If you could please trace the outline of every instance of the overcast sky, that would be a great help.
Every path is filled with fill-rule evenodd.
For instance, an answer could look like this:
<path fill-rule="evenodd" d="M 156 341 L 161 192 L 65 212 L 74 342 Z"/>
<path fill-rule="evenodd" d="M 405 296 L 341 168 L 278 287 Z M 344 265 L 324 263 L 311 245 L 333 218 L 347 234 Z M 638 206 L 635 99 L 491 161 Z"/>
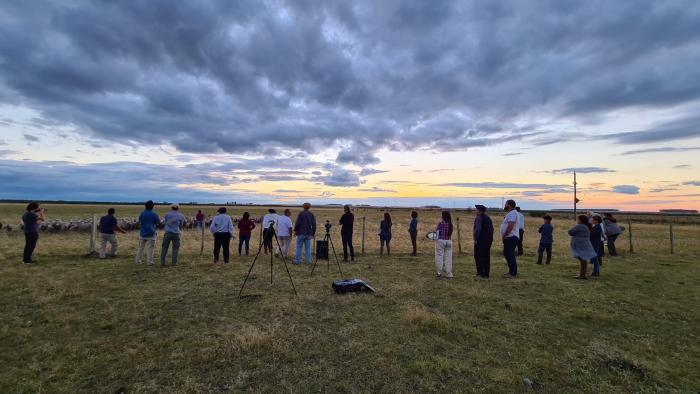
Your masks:
<path fill-rule="evenodd" d="M 0 198 L 137 201 L 150 198 L 169 201 L 342 202 L 407 205 L 467 206 L 475 203 L 500 204 L 501 197 L 514 198 L 525 208 L 570 207 L 573 171 L 577 169 L 583 206 L 651 210 L 662 208 L 698 208 L 700 197 L 700 4 L 696 1 L 319 1 L 146 1 L 122 2 L 78 1 L 5 1 L 0 8 Z"/>

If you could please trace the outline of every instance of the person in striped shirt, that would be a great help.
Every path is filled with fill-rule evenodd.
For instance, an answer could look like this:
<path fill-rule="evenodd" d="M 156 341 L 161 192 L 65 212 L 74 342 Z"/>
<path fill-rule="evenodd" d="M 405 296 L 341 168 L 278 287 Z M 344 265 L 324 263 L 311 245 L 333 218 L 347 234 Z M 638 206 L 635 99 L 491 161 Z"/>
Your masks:
<path fill-rule="evenodd" d="M 451 236 L 453 231 L 453 227 L 450 211 L 442 211 L 442 220 L 438 225 L 436 229 L 437 237 L 435 247 L 435 262 L 437 277 L 440 278 L 444 272 L 446 278 L 453 278 L 452 267 L 452 245 Z"/>

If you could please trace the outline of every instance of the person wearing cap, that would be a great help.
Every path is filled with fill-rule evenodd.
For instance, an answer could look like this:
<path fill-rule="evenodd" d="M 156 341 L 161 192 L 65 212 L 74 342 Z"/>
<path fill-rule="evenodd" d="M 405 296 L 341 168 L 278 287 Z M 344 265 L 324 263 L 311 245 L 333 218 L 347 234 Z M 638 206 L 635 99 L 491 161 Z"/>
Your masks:
<path fill-rule="evenodd" d="M 543 255 L 546 251 L 546 264 L 551 264 L 551 259 L 553 240 L 553 227 L 551 224 L 552 218 L 549 214 L 542 217 L 544 222 L 540 227 L 538 231 L 541 235 L 540 241 L 538 249 L 538 257 L 537 264 L 542 264 Z"/>
<path fill-rule="evenodd" d="M 354 249 L 352 241 L 354 221 L 354 216 L 351 210 L 349 205 L 344 205 L 344 214 L 340 217 L 339 223 L 341 226 L 341 238 L 343 250 L 344 261 L 347 262 L 348 260 L 348 249 L 349 249 L 351 261 L 354 261 Z"/>
<path fill-rule="evenodd" d="M 518 239 L 517 244 L 518 256 L 522 256 L 524 253 L 523 242 L 525 227 L 525 216 L 521 213 L 521 209 L 518 205 L 515 208 L 518 218 Z"/>
<path fill-rule="evenodd" d="M 476 204 L 476 215 L 473 228 L 474 250 L 474 256 L 476 267 L 476 277 L 484 278 L 488 278 L 490 274 L 490 251 L 493 240 L 493 224 L 491 219 L 486 213 L 486 206 Z"/>
<path fill-rule="evenodd" d="M 294 263 L 297 265 L 301 265 L 301 259 L 302 247 L 304 247 L 305 251 L 306 264 L 312 264 L 311 241 L 314 238 L 316 230 L 316 223 L 314 215 L 310 211 L 311 206 L 308 202 L 303 204 L 303 211 L 298 214 L 295 224 L 294 230 L 296 234 L 297 238 L 296 244 L 295 259 Z"/>
<path fill-rule="evenodd" d="M 263 239 L 264 253 L 267 254 L 268 252 L 272 253 L 273 249 L 272 243 L 273 239 L 270 233 L 270 226 L 276 227 L 278 216 L 276 213 L 275 209 L 270 208 L 267 214 L 263 217 L 262 221 L 263 235 Z"/>
<path fill-rule="evenodd" d="M 157 227 L 161 222 L 159 215 L 155 212 L 153 210 L 155 204 L 151 199 L 145 203 L 145 210 L 140 214 L 139 219 L 140 230 L 139 237 L 139 244 L 135 259 L 135 264 L 140 264 L 145 251 L 148 266 L 152 266 L 153 262 L 154 252 L 157 235 Z"/>
<path fill-rule="evenodd" d="M 232 220 L 230 216 L 226 214 L 227 211 L 225 207 L 218 208 L 218 214 L 212 220 L 210 227 L 210 231 L 214 237 L 214 249 L 213 253 L 214 259 L 214 264 L 218 264 L 221 249 L 223 249 L 223 258 L 225 264 L 229 263 L 229 247 L 231 239 L 234 237 L 234 228 Z"/>
<path fill-rule="evenodd" d="M 508 265 L 509 271 L 502 276 L 511 279 L 516 278 L 517 274 L 517 266 L 516 251 L 519 234 L 518 227 L 518 214 L 515 209 L 516 205 L 515 200 L 510 199 L 506 201 L 504 209 L 507 213 L 500 227 L 500 232 L 503 243 L 503 255 Z"/>
<path fill-rule="evenodd" d="M 172 244 L 172 265 L 175 266 L 177 265 L 178 254 L 180 246 L 180 231 L 186 220 L 183 214 L 179 213 L 179 204 L 173 204 L 171 207 L 171 211 L 164 216 L 164 233 L 161 251 L 160 260 L 161 266 L 165 266 L 166 257 L 171 242 Z"/>

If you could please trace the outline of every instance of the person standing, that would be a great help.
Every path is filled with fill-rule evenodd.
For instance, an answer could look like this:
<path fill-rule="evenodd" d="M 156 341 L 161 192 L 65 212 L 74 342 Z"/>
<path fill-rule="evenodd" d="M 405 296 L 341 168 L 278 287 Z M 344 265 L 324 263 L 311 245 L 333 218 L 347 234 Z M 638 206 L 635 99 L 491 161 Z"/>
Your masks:
<path fill-rule="evenodd" d="M 615 243 L 618 237 L 623 231 L 622 227 L 618 225 L 616 220 L 611 213 L 604 213 L 604 219 L 603 221 L 607 237 L 607 241 L 608 251 L 611 256 L 618 256 Z"/>
<path fill-rule="evenodd" d="M 276 213 L 275 209 L 270 208 L 267 214 L 263 217 L 262 221 L 263 235 L 263 239 L 264 253 L 267 254 L 269 250 L 270 254 L 273 252 L 272 239 L 271 234 L 269 234 L 270 226 L 276 226 L 277 222 L 278 215 Z"/>
<path fill-rule="evenodd" d="M 453 278 L 452 267 L 452 244 L 451 237 L 453 230 L 453 226 L 450 213 L 447 211 L 442 211 L 442 221 L 437 225 L 436 230 L 437 238 L 435 244 L 435 264 L 437 276 L 439 279 L 444 272 L 447 279 Z"/>
<path fill-rule="evenodd" d="M 590 238 L 592 226 L 590 225 L 588 217 L 585 215 L 579 215 L 577 218 L 577 224 L 568 231 L 568 233 L 571 237 L 570 246 L 572 256 L 580 261 L 580 272 L 576 279 L 587 279 L 587 267 L 588 261 L 594 261 L 594 267 L 597 259 L 597 254 L 591 243 Z"/>
<path fill-rule="evenodd" d="M 288 257 L 292 236 L 293 226 L 291 218 L 291 209 L 284 209 L 284 216 L 278 216 L 277 223 L 277 232 L 279 243 L 279 253 L 285 260 L 289 258 Z"/>
<path fill-rule="evenodd" d="M 417 221 L 418 213 L 415 211 L 411 211 L 411 218 L 412 218 L 410 222 L 408 231 L 410 236 L 411 241 L 413 250 L 411 256 L 417 256 L 417 249 L 418 219 Z"/>
<path fill-rule="evenodd" d="M 248 212 L 244 212 L 242 219 L 238 221 L 239 236 L 238 255 L 240 256 L 242 252 L 242 247 L 245 243 L 245 255 L 248 256 L 249 254 L 249 245 L 251 237 L 252 230 L 256 227 L 253 221 L 250 220 L 250 215 Z"/>
<path fill-rule="evenodd" d="M 117 257 L 118 241 L 116 234 L 118 232 L 124 234 L 125 232 L 119 225 L 117 220 L 114 215 L 115 213 L 115 208 L 109 208 L 106 215 L 100 218 L 99 222 L 100 230 L 100 242 L 98 250 L 98 255 L 100 259 L 104 259 L 107 257 L 106 252 L 106 246 L 108 242 L 110 245 L 110 252 L 109 257 Z"/>
<path fill-rule="evenodd" d="M 304 247 L 306 264 L 308 265 L 312 264 L 311 241 L 315 237 L 316 227 L 316 223 L 314 215 L 310 211 L 311 204 L 307 202 L 303 204 L 303 209 L 297 217 L 295 224 L 294 230 L 297 236 L 295 256 L 295 265 L 301 265 L 301 259 L 302 247 Z"/>
<path fill-rule="evenodd" d="M 200 209 L 198 211 L 195 217 L 196 223 L 196 229 L 202 231 L 204 227 L 205 216 Z"/>
<path fill-rule="evenodd" d="M 384 247 L 386 244 L 387 256 L 390 256 L 390 242 L 392 238 L 392 223 L 390 214 L 386 211 L 384 214 L 384 219 L 380 223 L 380 231 L 379 235 L 380 239 L 380 256 L 383 254 Z"/>
<path fill-rule="evenodd" d="M 32 256 L 38 242 L 39 236 L 38 228 L 40 223 L 46 220 L 45 211 L 38 203 L 32 202 L 27 205 L 26 210 L 22 217 L 23 226 L 23 230 L 25 237 L 25 244 L 23 252 L 23 264 L 33 264 Z"/>
<path fill-rule="evenodd" d="M 537 231 L 541 234 L 538 250 L 538 257 L 537 264 L 542 264 L 543 255 L 545 251 L 547 256 L 546 264 L 551 264 L 551 259 L 553 240 L 553 226 L 551 225 L 552 217 L 546 214 L 543 218 L 544 222 Z"/>
<path fill-rule="evenodd" d="M 153 201 L 150 200 L 145 203 L 145 209 L 139 216 L 140 231 L 139 238 L 139 244 L 135 260 L 135 264 L 140 264 L 145 250 L 147 261 L 147 265 L 152 267 L 153 263 L 154 252 L 157 235 L 156 227 L 161 223 L 161 220 L 157 213 L 153 212 L 154 205 Z"/>
<path fill-rule="evenodd" d="M 475 205 L 476 209 L 476 215 L 473 228 L 474 248 L 474 256 L 477 272 L 476 276 L 482 278 L 488 278 L 490 274 L 490 251 L 493 241 L 493 234 L 494 230 L 492 220 L 486 213 L 486 207 L 483 205 Z"/>
<path fill-rule="evenodd" d="M 169 213 L 164 216 L 164 233 L 160 258 L 160 262 L 161 266 L 165 266 L 165 262 L 170 244 L 172 242 L 172 265 L 176 267 L 181 240 L 180 235 L 180 231 L 184 224 L 186 219 L 179 211 L 179 204 L 173 204 Z"/>
<path fill-rule="evenodd" d="M 223 257 L 225 265 L 229 263 L 229 248 L 231 239 L 234 237 L 234 228 L 232 220 L 230 216 L 226 214 L 227 210 L 225 207 L 221 207 L 217 210 L 218 214 L 212 220 L 210 227 L 210 231 L 214 237 L 214 250 L 213 254 L 214 258 L 214 264 L 218 264 L 221 249 L 223 249 Z"/>
<path fill-rule="evenodd" d="M 515 208 L 516 204 L 514 200 L 510 199 L 506 201 L 504 209 L 507 213 L 502 224 L 501 223 L 500 232 L 503 243 L 503 254 L 508 265 L 508 272 L 503 275 L 504 277 L 512 279 L 517 277 L 517 267 L 516 250 L 519 237 L 518 224 L 518 214 Z"/>
<path fill-rule="evenodd" d="M 517 242 L 518 256 L 522 256 L 524 254 L 523 241 L 524 234 L 525 228 L 525 216 L 521 212 L 520 206 L 516 206 L 515 209 L 517 213 L 518 219 L 518 240 Z"/>
<path fill-rule="evenodd" d="M 598 215 L 594 215 L 590 218 L 591 230 L 590 239 L 592 247 L 596 253 L 596 259 L 592 261 L 594 265 L 592 276 L 600 276 L 600 268 L 602 264 L 603 260 L 604 242 L 604 231 L 602 225 L 602 218 Z"/>
<path fill-rule="evenodd" d="M 354 216 L 350 209 L 350 205 L 344 205 L 344 213 L 341 217 L 339 223 L 341 226 L 341 239 L 343 247 L 344 262 L 348 262 L 348 249 L 349 249 L 351 261 L 354 261 L 354 248 L 352 242 L 353 231 L 354 221 Z"/>

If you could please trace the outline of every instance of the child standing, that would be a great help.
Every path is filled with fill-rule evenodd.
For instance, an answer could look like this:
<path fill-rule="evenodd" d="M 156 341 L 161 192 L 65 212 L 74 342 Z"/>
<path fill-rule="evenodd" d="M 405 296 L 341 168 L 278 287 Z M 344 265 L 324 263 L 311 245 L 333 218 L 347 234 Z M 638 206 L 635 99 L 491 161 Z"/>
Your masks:
<path fill-rule="evenodd" d="M 553 240 L 553 226 L 551 225 L 552 217 L 548 215 L 543 216 L 544 223 L 540 227 L 538 231 L 541 235 L 538 251 L 538 257 L 537 264 L 542 264 L 543 254 L 546 250 L 547 257 L 546 264 L 551 264 L 551 259 Z"/>

